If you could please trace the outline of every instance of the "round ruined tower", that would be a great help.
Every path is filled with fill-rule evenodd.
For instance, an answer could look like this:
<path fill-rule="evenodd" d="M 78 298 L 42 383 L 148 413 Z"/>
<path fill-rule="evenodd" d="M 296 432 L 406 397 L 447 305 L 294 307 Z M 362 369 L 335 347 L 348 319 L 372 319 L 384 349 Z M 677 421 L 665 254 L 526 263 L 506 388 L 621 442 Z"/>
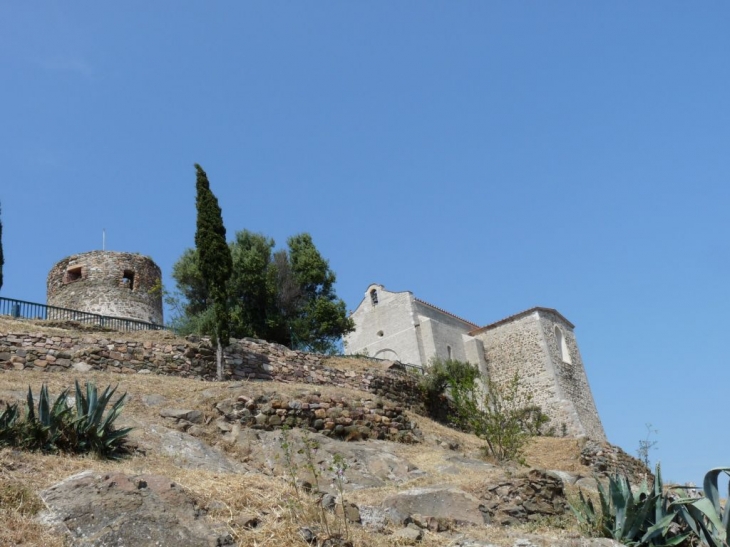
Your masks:
<path fill-rule="evenodd" d="M 115 317 L 132 319 L 161 325 L 163 321 L 161 279 L 161 271 L 151 258 L 135 253 L 130 253 L 107 251 L 93 251 L 70 256 L 57 263 L 50 271 L 47 280 L 47 305 Z"/>

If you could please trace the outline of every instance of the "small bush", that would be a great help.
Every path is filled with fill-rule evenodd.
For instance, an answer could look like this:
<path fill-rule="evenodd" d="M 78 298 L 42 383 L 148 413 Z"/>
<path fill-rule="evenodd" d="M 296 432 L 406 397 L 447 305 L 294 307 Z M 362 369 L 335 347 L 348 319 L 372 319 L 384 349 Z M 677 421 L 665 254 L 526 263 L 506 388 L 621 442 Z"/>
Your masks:
<path fill-rule="evenodd" d="M 520 389 L 521 379 L 517 374 L 504 384 L 498 384 L 488 379 L 483 379 L 477 368 L 468 363 L 452 360 L 442 361 L 434 359 L 421 385 L 427 405 L 432 415 L 439 416 L 439 412 L 448 409 L 448 416 L 440 421 L 454 423 L 463 430 L 472 432 L 487 442 L 486 452 L 499 461 L 510 460 L 521 461 L 524 448 L 530 437 L 545 433 L 545 427 L 549 420 L 538 405 L 534 405 L 530 396 Z M 555 432 L 549 429 L 548 434 Z"/>
<path fill-rule="evenodd" d="M 426 370 L 425 375 L 421 376 L 419 385 L 428 412 L 430 417 L 444 424 L 461 429 L 466 425 L 463 421 L 458 419 L 458 412 L 453 404 L 453 400 L 446 394 L 453 383 L 464 384 L 475 383 L 479 376 L 479 371 L 469 363 L 456 360 L 447 360 L 433 359 Z"/>
<path fill-rule="evenodd" d="M 105 415 L 105 410 L 116 389 L 108 386 L 99 397 L 95 384 L 86 382 L 85 394 L 76 381 L 76 394 L 75 407 L 68 405 L 68 390 L 64 390 L 51 406 L 47 386 L 43 385 L 36 405 L 30 386 L 27 394 L 25 413 L 21 413 L 17 404 L 7 405 L 0 415 L 0 447 L 9 446 L 30 450 L 40 450 L 46 452 L 62 451 L 76 453 L 92 452 L 102 457 L 114 458 L 125 451 L 125 444 L 131 428 L 115 429 L 114 424 L 122 410 L 126 395 L 120 396 Z"/>

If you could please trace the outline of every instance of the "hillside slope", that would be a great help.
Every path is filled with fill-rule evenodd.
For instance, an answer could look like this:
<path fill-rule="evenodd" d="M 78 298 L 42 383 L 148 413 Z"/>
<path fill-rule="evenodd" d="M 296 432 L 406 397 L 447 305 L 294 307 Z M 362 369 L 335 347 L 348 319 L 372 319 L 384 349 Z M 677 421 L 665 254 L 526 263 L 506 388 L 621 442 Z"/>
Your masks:
<path fill-rule="evenodd" d="M 474 436 L 451 430 L 374 394 L 340 387 L 278 382 L 213 382 L 150 374 L 117 374 L 98 371 L 65 373 L 6 370 L 0 373 L 0 402 L 23 401 L 29 385 L 36 393 L 45 382 L 53 396 L 72 386 L 75 379 L 93 382 L 100 387 L 116 383 L 129 398 L 122 415 L 123 424 L 133 426 L 133 454 L 118 461 L 102 461 L 89 456 L 53 455 L 0 449 L 0 545 L 108 545 L 81 526 L 89 506 L 128 502 L 95 501 L 72 517 L 65 513 L 83 498 L 82 482 L 96 493 L 122 489 L 125 479 L 153 495 L 178 507 L 188 502 L 191 511 L 175 515 L 176 523 L 196 521 L 185 529 L 209 538 L 201 543 L 180 541 L 178 545 L 275 545 L 347 545 L 346 538 L 356 546 L 405 544 L 478 546 L 493 545 L 606 545 L 605 540 L 583 540 L 566 510 L 564 489 L 575 489 L 574 482 L 590 487 L 594 470 L 581 462 L 582 439 L 535 438 L 527 452 L 527 466 L 500 467 L 482 459 L 482 442 Z M 64 486 L 51 487 L 85 470 L 69 498 L 63 498 Z M 105 528 L 144 528 L 139 522 L 119 518 Z M 332 360 L 331 367 L 362 367 L 361 360 Z M 0 322 L 0 332 L 19 332 L 16 322 Z M 23 321 L 23 328 L 39 328 L 50 337 L 59 333 Z M 164 491 L 173 483 L 183 502 Z M 141 333 L 132 337 L 171 336 L 165 333 Z M 341 490 L 333 480 L 340 468 Z M 312 432 L 296 426 L 310 424 Z M 288 421 L 292 430 L 279 428 Z"/>

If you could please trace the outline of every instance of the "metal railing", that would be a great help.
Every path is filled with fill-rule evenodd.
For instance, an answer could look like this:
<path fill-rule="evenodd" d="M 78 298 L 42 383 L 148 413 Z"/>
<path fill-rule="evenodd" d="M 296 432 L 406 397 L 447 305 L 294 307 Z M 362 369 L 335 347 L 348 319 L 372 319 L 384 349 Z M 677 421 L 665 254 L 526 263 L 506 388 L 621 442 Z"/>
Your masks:
<path fill-rule="evenodd" d="M 165 326 L 132 319 L 106 316 L 92 313 L 12 299 L 0 297 L 0 316 L 8 316 L 15 318 L 60 321 L 72 321 L 88 325 L 94 325 L 111 329 L 125 331 L 148 330 L 166 330 Z"/>

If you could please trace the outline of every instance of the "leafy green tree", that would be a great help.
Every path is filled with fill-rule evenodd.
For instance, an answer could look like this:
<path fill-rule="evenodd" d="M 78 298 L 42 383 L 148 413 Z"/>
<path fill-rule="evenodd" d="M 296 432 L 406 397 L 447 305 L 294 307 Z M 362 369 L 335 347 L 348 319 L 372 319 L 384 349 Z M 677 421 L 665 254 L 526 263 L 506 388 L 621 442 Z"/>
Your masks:
<path fill-rule="evenodd" d="M 353 329 L 352 320 L 347 316 L 345 304 L 334 292 L 335 274 L 316 248 L 309 234 L 301 234 L 288 239 L 288 250 L 275 250 L 275 240 L 243 229 L 229 245 L 232 257 L 232 274 L 228 284 L 228 292 L 231 323 L 231 335 L 236 338 L 251 337 L 264 339 L 291 347 L 326 353 L 336 350 L 341 336 Z M 172 268 L 178 291 L 180 315 L 175 326 L 183 333 L 195 332 L 209 334 L 213 328 L 210 295 L 198 267 L 198 252 L 189 248 Z"/>
<path fill-rule="evenodd" d="M 310 234 L 304 233 L 288 238 L 290 271 L 293 282 L 299 290 L 299 294 L 292 297 L 295 304 L 291 310 L 288 322 L 293 340 L 315 351 L 325 352 L 331 348 L 334 341 L 339 339 L 343 334 L 352 331 L 354 327 L 352 321 L 347 315 L 345 302 L 335 296 L 334 285 L 336 276 L 314 245 Z"/>
<path fill-rule="evenodd" d="M 200 165 L 194 164 L 197 172 L 196 191 L 197 222 L 195 240 L 198 257 L 198 268 L 212 308 L 213 324 L 212 334 L 216 345 L 217 365 L 217 376 L 220 381 L 224 375 L 222 361 L 223 347 L 229 344 L 230 330 L 228 308 L 228 285 L 232 269 L 232 259 L 230 250 L 226 242 L 226 231 L 223 223 L 221 209 L 215 196 L 212 192 L 205 172 Z"/>
<path fill-rule="evenodd" d="M 233 271 L 229 285 L 229 293 L 232 297 L 230 301 L 232 324 L 237 326 L 236 330 L 258 336 L 270 331 L 270 311 L 275 293 L 275 289 L 272 266 L 272 251 L 275 243 L 273 239 L 247 231 L 241 231 L 236 234 L 235 242 L 230 246 L 233 259 Z"/>
<path fill-rule="evenodd" d="M 3 282 L 3 272 L 4 260 L 2 244 L 2 222 L 0 219 L 0 289 L 2 288 Z"/>

